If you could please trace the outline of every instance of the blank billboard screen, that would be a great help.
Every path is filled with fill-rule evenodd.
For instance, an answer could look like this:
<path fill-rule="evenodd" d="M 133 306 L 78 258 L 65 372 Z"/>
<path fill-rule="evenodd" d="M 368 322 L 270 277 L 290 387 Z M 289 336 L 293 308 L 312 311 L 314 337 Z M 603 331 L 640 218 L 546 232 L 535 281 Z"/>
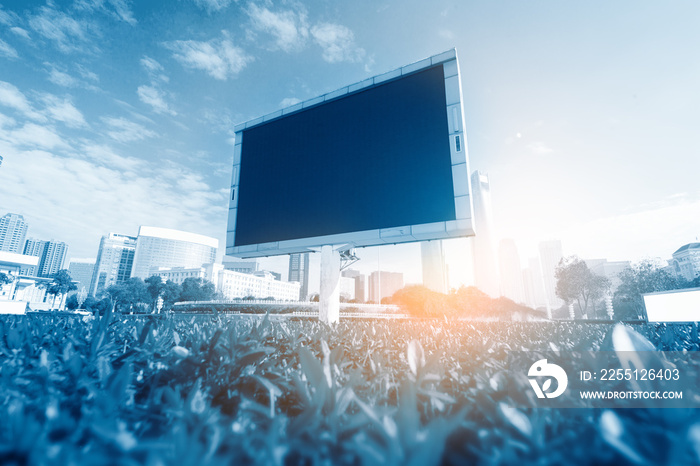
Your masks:
<path fill-rule="evenodd" d="M 239 257 L 252 257 L 308 251 L 323 245 L 357 247 L 473 235 L 467 153 L 464 136 L 461 88 L 456 52 L 452 50 L 363 81 L 237 126 L 227 233 L 227 253 Z"/>
<path fill-rule="evenodd" d="M 240 175 L 236 246 L 442 221 L 455 219 L 455 211 L 445 97 L 443 67 L 437 66 L 417 73 L 244 131 Z"/>
<path fill-rule="evenodd" d="M 659 293 L 647 294 L 643 296 L 648 321 L 653 322 L 696 322 L 700 321 L 700 289 L 694 288 L 695 289 L 682 290 Z"/>

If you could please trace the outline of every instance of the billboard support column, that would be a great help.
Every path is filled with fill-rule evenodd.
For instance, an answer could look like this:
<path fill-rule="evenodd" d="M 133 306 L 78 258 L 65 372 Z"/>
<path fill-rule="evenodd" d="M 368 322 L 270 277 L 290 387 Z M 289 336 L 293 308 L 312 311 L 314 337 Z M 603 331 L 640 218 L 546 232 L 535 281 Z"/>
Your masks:
<path fill-rule="evenodd" d="M 331 245 L 323 245 L 321 249 L 320 280 L 319 305 L 319 320 L 328 324 L 338 323 L 339 319 L 339 302 L 340 292 L 339 288 L 340 276 L 340 267 L 341 263 L 339 251 L 334 249 Z"/>

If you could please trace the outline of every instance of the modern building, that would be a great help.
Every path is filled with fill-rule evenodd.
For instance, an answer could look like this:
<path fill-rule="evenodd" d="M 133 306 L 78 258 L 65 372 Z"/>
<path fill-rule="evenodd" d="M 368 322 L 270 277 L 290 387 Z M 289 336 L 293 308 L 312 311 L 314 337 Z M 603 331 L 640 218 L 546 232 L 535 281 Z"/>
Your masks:
<path fill-rule="evenodd" d="M 561 240 L 550 240 L 539 243 L 540 262 L 542 270 L 542 274 L 547 301 L 548 314 L 553 309 L 561 307 L 564 303 L 556 294 L 556 283 L 555 272 L 557 267 L 563 256 Z"/>
<path fill-rule="evenodd" d="M 397 291 L 404 287 L 403 273 L 397 272 L 379 271 L 375 271 L 370 274 L 369 281 L 369 299 L 376 303 L 381 303 L 382 298 L 390 297 Z"/>
<path fill-rule="evenodd" d="M 492 297 L 499 297 L 500 289 L 493 235 L 493 218 L 489 176 L 477 170 L 472 173 L 471 181 L 473 196 L 475 235 L 472 239 L 474 264 L 475 286 Z"/>
<path fill-rule="evenodd" d="M 276 300 L 291 301 L 295 301 L 299 300 L 300 290 L 300 283 L 296 282 L 285 282 L 275 279 L 274 275 L 265 271 L 260 271 L 253 274 L 249 274 L 227 270 L 223 270 L 218 276 L 217 290 L 222 293 L 225 299 L 232 299 L 249 297 L 253 297 L 258 299 L 273 298 Z"/>
<path fill-rule="evenodd" d="M 0 251 L 4 251 L 14 253 L 21 254 L 25 243 L 28 226 L 22 215 L 12 213 L 8 213 L 0 218 Z"/>
<path fill-rule="evenodd" d="M 421 242 L 421 260 L 423 285 L 432 290 L 441 293 L 446 293 L 448 290 L 448 281 L 443 244 L 441 240 L 427 241 Z"/>
<path fill-rule="evenodd" d="M 62 269 L 63 269 L 69 246 L 65 243 L 52 240 L 48 241 L 33 239 L 31 238 L 26 240 L 23 253 L 32 256 L 39 257 L 39 261 L 37 267 L 29 267 L 23 270 L 23 275 L 49 278 Z"/>
<path fill-rule="evenodd" d="M 98 296 L 104 290 L 113 285 L 127 280 L 131 275 L 136 245 L 136 237 L 128 236 L 114 233 L 111 233 L 101 238 L 99 249 L 90 284 L 89 291 L 90 295 Z"/>
<path fill-rule="evenodd" d="M 513 239 L 503 239 L 499 244 L 499 272 L 501 287 L 501 295 L 506 297 L 517 303 L 526 303 L 523 279 L 523 275 L 517 247 Z"/>
<path fill-rule="evenodd" d="M 84 288 L 88 292 L 89 292 L 96 262 L 96 259 L 84 259 L 72 258 L 69 263 L 68 270 L 72 280 L 73 280 L 76 285 L 76 291 L 79 292 Z"/>
<path fill-rule="evenodd" d="M 528 266 L 529 267 L 523 270 L 523 281 L 526 303 L 530 307 L 534 309 L 542 307 L 546 307 L 547 303 L 546 294 L 544 287 L 544 281 L 540 264 L 539 258 L 529 258 Z"/>
<path fill-rule="evenodd" d="M 340 297 L 348 301 L 355 299 L 355 278 L 341 276 L 339 280 L 339 289 Z"/>
<path fill-rule="evenodd" d="M 593 274 L 607 277 L 611 283 L 611 287 L 610 291 L 612 295 L 621 283 L 619 276 L 623 270 L 630 267 L 631 263 L 628 261 L 609 261 L 606 259 L 596 259 L 592 260 L 585 260 L 586 263 L 589 269 Z"/>
<path fill-rule="evenodd" d="M 353 269 L 346 269 L 341 272 L 342 277 L 352 278 L 354 281 L 355 290 L 354 288 L 354 298 L 359 302 L 365 302 L 367 298 L 366 297 L 366 277 L 357 270 Z"/>
<path fill-rule="evenodd" d="M 678 276 L 688 281 L 692 281 L 700 275 L 700 243 L 688 243 L 681 247 L 672 254 L 672 259 L 670 262 L 673 272 Z"/>
<path fill-rule="evenodd" d="M 307 299 L 309 291 L 309 253 L 291 254 L 289 258 L 289 267 L 288 282 L 296 282 L 300 284 L 300 295 L 298 299 L 303 300 Z"/>
<path fill-rule="evenodd" d="M 155 275 L 160 276 L 163 282 L 171 281 L 180 285 L 188 278 L 200 278 L 212 282 L 215 286 L 218 282 L 220 273 L 225 270 L 222 264 L 211 263 L 196 267 L 187 268 L 183 267 L 155 267 L 150 270 L 149 276 Z"/>
<path fill-rule="evenodd" d="M 251 274 L 257 272 L 259 269 L 259 265 L 256 260 L 250 260 L 246 261 L 240 260 L 230 260 L 230 258 L 224 257 L 223 264 L 224 269 L 243 273 L 247 273 Z"/>
<path fill-rule="evenodd" d="M 40 284 L 51 280 L 47 278 L 29 277 L 21 275 L 24 269 L 38 266 L 40 259 L 36 256 L 31 256 L 8 252 L 0 250 L 0 272 L 10 277 L 11 281 L 6 284 L 0 284 L 0 314 L 23 314 L 27 308 L 45 310 L 50 308 L 52 303 L 46 293 L 46 289 Z"/>
<path fill-rule="evenodd" d="M 138 235 L 131 276 L 144 279 L 148 278 L 151 269 L 161 267 L 181 267 L 186 268 L 199 267 L 206 263 L 215 263 L 218 246 L 218 240 L 207 236 L 175 230 L 148 226 L 141 226 Z"/>

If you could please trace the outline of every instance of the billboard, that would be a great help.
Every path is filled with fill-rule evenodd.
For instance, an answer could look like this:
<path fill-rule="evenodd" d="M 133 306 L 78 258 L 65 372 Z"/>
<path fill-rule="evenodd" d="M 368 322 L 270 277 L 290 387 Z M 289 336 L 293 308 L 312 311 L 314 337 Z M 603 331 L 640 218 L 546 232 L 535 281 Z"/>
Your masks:
<path fill-rule="evenodd" d="M 685 289 L 643 294 L 643 298 L 647 316 L 647 321 L 652 322 L 696 322 L 700 321 L 700 288 L 693 288 L 689 289 Z"/>
<path fill-rule="evenodd" d="M 324 244 L 357 247 L 473 235 L 471 196 L 460 81 L 456 52 L 452 50 L 349 86 L 237 126 L 236 133 L 228 220 L 226 254 L 242 257 L 257 257 L 309 251 Z"/>

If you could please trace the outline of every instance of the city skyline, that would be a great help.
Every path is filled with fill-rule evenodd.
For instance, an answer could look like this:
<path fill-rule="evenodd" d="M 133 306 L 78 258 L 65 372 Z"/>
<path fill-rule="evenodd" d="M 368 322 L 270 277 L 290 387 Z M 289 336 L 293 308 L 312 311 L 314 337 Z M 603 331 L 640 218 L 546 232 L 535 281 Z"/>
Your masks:
<path fill-rule="evenodd" d="M 233 125 L 456 46 L 459 54 L 471 168 L 488 174 L 492 191 L 494 242 L 513 237 L 524 265 L 542 240 L 560 238 L 565 255 L 635 261 L 647 256 L 668 259 L 677 248 L 695 240 L 699 232 L 700 195 L 693 178 L 699 167 L 695 83 L 700 75 L 700 65 L 689 59 L 700 36 L 691 19 L 700 7 L 694 4 L 663 6 L 650 2 L 575 5 L 552 2 L 540 4 L 460 5 L 381 2 L 330 6 L 317 1 L 294 4 L 182 1 L 174 11 L 165 3 L 131 4 L 70 2 L 6 4 L 0 12 L 0 64 L 0 211 L 22 214 L 36 238 L 58 238 L 70 245 L 69 257 L 94 257 L 101 237 L 110 231 L 135 234 L 139 225 L 155 224 L 224 239 Z M 420 254 L 415 245 L 360 251 L 364 261 L 382 263 L 381 269 L 407 269 L 407 283 L 420 276 Z M 444 245 L 451 282 L 469 274 L 461 268 L 469 249 L 455 241 Z M 282 272 L 288 268 L 286 257 L 267 260 Z"/>

